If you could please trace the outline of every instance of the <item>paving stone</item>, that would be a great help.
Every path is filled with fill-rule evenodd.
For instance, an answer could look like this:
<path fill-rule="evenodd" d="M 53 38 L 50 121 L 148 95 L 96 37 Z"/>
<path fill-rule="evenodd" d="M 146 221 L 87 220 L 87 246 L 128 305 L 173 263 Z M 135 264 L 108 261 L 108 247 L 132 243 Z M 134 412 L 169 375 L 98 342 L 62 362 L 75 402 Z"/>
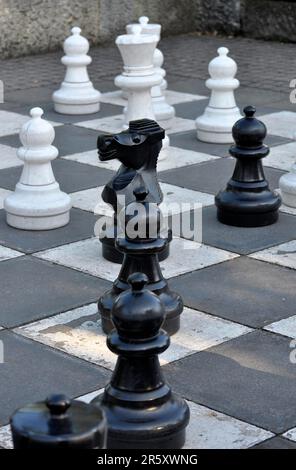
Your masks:
<path fill-rule="evenodd" d="M 267 440 L 253 447 L 255 449 L 280 449 L 285 450 L 292 449 L 296 449 L 296 443 L 294 443 L 288 440 L 277 436 L 275 437 Z"/>
<path fill-rule="evenodd" d="M 250 257 L 271 263 L 274 263 L 278 265 L 288 267 L 292 269 L 296 269 L 296 240 L 292 240 L 286 243 L 283 243 L 249 255 Z"/>

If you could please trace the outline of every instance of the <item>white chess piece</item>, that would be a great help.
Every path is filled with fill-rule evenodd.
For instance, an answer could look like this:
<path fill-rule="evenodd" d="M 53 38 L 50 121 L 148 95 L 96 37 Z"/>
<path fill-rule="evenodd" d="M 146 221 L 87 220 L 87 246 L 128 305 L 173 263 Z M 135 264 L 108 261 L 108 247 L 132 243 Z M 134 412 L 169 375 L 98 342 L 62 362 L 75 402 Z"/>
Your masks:
<path fill-rule="evenodd" d="M 164 129 L 169 129 L 172 124 L 172 120 L 175 115 L 175 109 L 170 105 L 166 101 L 163 91 L 166 87 L 166 81 L 163 79 L 166 74 L 165 70 L 161 67 L 163 63 L 163 53 L 157 48 L 156 48 L 153 55 L 153 64 L 155 73 L 161 75 L 162 79 L 161 83 L 152 87 L 151 92 L 152 100 L 152 104 L 156 120 Z M 142 34 L 148 34 L 158 36 L 158 41 L 160 40 L 161 26 L 160 24 L 149 23 L 149 19 L 146 15 L 139 18 L 139 23 L 142 28 Z M 133 24 L 131 24 L 126 26 L 127 33 L 131 33 Z"/>
<path fill-rule="evenodd" d="M 100 105 L 100 92 L 94 89 L 93 85 L 89 78 L 88 74 L 87 67 L 92 61 L 91 57 L 87 54 L 89 50 L 89 42 L 80 34 L 82 29 L 75 27 L 71 29 L 72 35 L 65 40 L 64 45 L 65 56 L 61 60 L 66 67 L 66 73 L 65 78 L 59 90 L 55 91 L 53 94 L 54 107 L 55 111 L 62 114 L 81 115 L 95 113 L 99 111 Z"/>
<path fill-rule="evenodd" d="M 160 85 L 162 79 L 160 75 L 155 73 L 153 65 L 153 55 L 158 39 L 158 35 L 141 34 L 141 25 L 133 25 L 131 34 L 122 35 L 117 37 L 116 42 L 122 57 L 124 64 L 124 68 L 123 73 L 115 78 L 115 85 L 123 90 L 128 92 L 128 102 L 124 112 L 124 120 L 123 129 L 128 128 L 129 122 L 135 120 L 146 118 L 156 120 L 152 105 L 151 90 L 152 86 Z M 165 158 L 169 140 L 167 136 L 163 140 L 163 148 L 160 153 L 160 159 Z"/>
<path fill-rule="evenodd" d="M 17 150 L 17 155 L 24 163 L 20 180 L 17 184 L 14 192 L 7 197 L 4 202 L 4 208 L 6 212 L 7 222 L 10 226 L 26 230 L 47 230 L 65 226 L 69 221 L 70 216 L 71 200 L 69 196 L 60 190 L 59 185 L 56 181 L 52 170 L 51 161 L 55 159 L 58 155 L 58 149 L 52 145 L 55 135 L 54 127 L 47 121 L 42 119 L 43 111 L 41 108 L 33 108 L 30 113 L 32 118 L 22 127 L 20 134 L 20 139 L 23 146 Z"/>
<path fill-rule="evenodd" d="M 296 162 L 294 162 L 290 171 L 290 172 L 283 175 L 281 177 L 279 180 L 279 186 L 283 203 L 287 206 L 291 207 L 296 208 Z M 294 140 L 296 140 L 296 134 L 294 134 Z"/>
<path fill-rule="evenodd" d="M 211 78 L 206 81 L 206 85 L 211 91 L 211 95 L 209 103 L 202 115 L 196 119 L 197 137 L 201 141 L 213 143 L 229 143 L 233 142 L 232 132 L 232 128 L 236 121 L 242 117 L 236 104 L 234 94 L 234 90 L 239 87 L 239 82 L 235 77 L 237 70 L 237 66 L 234 60 L 227 56 L 229 50 L 223 46 L 218 49 L 218 56 L 211 61 L 209 65 L 209 73 Z"/>

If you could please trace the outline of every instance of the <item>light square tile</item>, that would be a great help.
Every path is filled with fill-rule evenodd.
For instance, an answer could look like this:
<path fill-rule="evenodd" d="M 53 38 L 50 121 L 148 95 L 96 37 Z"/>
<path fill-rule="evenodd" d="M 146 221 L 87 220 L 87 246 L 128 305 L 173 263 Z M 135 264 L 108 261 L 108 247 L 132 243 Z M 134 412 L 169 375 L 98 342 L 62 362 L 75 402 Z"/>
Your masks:
<path fill-rule="evenodd" d="M 20 251 L 13 250 L 4 246 L 0 245 L 0 262 L 6 260 L 14 258 L 21 256 L 23 256 L 23 253 L 19 252 Z"/>
<path fill-rule="evenodd" d="M 7 168 L 18 166 L 22 166 L 23 162 L 17 157 L 17 149 L 12 147 L 0 144 L 0 170 Z M 0 126 L 0 131 L 1 129 L 1 124 Z M 20 145 L 21 147 L 21 142 Z"/>
<path fill-rule="evenodd" d="M 296 442 L 296 427 L 294 428 L 293 428 L 289 430 L 282 435 L 283 437 Z"/>
<path fill-rule="evenodd" d="M 274 112 L 276 113 L 267 114 L 259 116 L 259 119 L 264 122 L 267 128 L 268 134 L 276 135 L 288 138 L 293 139 L 294 137 L 296 126 L 296 112 L 286 111 Z"/>
<path fill-rule="evenodd" d="M 5 198 L 10 194 L 11 194 L 11 191 L 1 188 L 0 189 L 0 209 L 3 209 L 3 206 Z"/>
<path fill-rule="evenodd" d="M 30 119 L 30 115 L 26 116 L 16 113 L 4 110 L 0 110 L 0 137 L 7 135 L 15 134 L 19 133 L 22 126 L 24 124 Z M 50 121 L 53 126 L 59 126 L 62 124 Z M 46 119 L 46 116 L 43 117 Z"/>
<path fill-rule="evenodd" d="M 102 257 L 101 243 L 96 237 L 89 239 L 65 245 L 52 249 L 37 253 L 34 256 L 66 266 L 113 282 L 118 275 L 121 266 L 107 261 Z M 164 275 L 167 279 L 209 266 L 233 259 L 240 256 L 229 252 L 192 241 L 179 238 L 174 238 L 171 244 L 171 253 L 168 259 L 160 263 Z"/>
<path fill-rule="evenodd" d="M 102 168 L 109 170 L 117 171 L 121 164 L 118 160 L 110 160 L 105 162 L 101 162 L 99 159 L 97 150 L 92 150 L 90 151 L 84 152 L 70 155 L 68 156 L 62 157 L 63 159 L 68 160 L 75 161 L 81 163 L 86 164 L 97 167 Z"/>
<path fill-rule="evenodd" d="M 264 250 L 259 251 L 249 255 L 249 257 L 268 262 L 283 266 L 294 269 L 296 269 L 296 239 L 288 242 L 278 245 L 272 247 Z"/>
<path fill-rule="evenodd" d="M 266 166 L 275 168 L 286 171 L 290 171 L 292 166 L 296 160 L 296 142 L 293 142 L 282 145 L 275 146 L 270 148 L 270 152 L 268 156 L 262 160 L 264 165 Z"/>
<path fill-rule="evenodd" d="M 264 329 L 272 332 L 275 333 L 295 339 L 296 339 L 296 315 L 286 318 L 270 324 L 264 327 Z"/>
<path fill-rule="evenodd" d="M 207 96 L 199 95 L 198 94 L 184 93 L 172 90 L 166 90 L 165 93 L 166 100 L 168 104 L 173 105 L 181 103 L 196 101 L 205 99 L 209 98 Z"/>
<path fill-rule="evenodd" d="M 196 129 L 195 128 L 195 121 L 190 119 L 187 119 L 179 117 L 176 117 L 172 119 L 172 124 L 170 128 L 165 131 L 168 135 L 176 133 L 183 132 Z"/>
<path fill-rule="evenodd" d="M 121 106 L 123 106 L 123 107 L 127 105 L 127 99 L 123 98 L 122 95 L 122 91 L 120 90 L 116 90 L 109 92 L 101 93 L 100 102 L 110 104 Z"/>
<path fill-rule="evenodd" d="M 13 331 L 18 334 L 42 343 L 69 354 L 112 370 L 116 362 L 116 356 L 106 347 L 106 337 L 101 328 L 101 323 L 96 304 L 89 305 L 20 327 Z M 171 338 L 171 346 L 159 357 L 162 365 L 178 360 L 195 353 L 250 332 L 250 328 L 185 307 L 181 317 L 181 327 L 178 333 Z"/>

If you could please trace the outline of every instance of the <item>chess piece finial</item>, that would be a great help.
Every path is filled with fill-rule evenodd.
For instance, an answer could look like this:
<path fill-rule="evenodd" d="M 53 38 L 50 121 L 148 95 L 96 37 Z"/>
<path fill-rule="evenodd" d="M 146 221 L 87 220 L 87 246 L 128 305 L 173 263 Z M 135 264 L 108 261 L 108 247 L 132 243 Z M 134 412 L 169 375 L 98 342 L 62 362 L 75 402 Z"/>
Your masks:
<path fill-rule="evenodd" d="M 134 194 L 137 201 L 133 200 L 124 207 L 118 217 L 119 229 L 115 245 L 117 249 L 125 255 L 118 278 L 114 282 L 113 287 L 100 298 L 98 304 L 98 309 L 101 316 L 103 330 L 108 333 L 112 330 L 113 326 L 111 318 L 111 311 L 117 296 L 129 288 L 128 277 L 136 271 L 144 273 L 148 279 L 147 287 L 151 292 L 155 292 L 163 303 L 166 314 L 164 329 L 170 334 L 176 333 L 180 327 L 180 317 L 183 310 L 183 303 L 181 297 L 170 289 L 162 273 L 159 262 L 159 254 L 166 250 L 171 239 L 171 233 L 165 225 L 160 209 L 151 196 L 146 185 L 143 180 L 138 179 L 139 187 L 134 187 Z"/>
<path fill-rule="evenodd" d="M 234 60 L 228 56 L 229 50 L 225 47 L 218 48 L 218 56 L 213 59 L 209 64 L 209 69 L 210 78 L 206 81 L 206 85 L 211 91 L 211 95 L 209 103 L 202 115 L 196 119 L 197 138 L 202 141 L 212 143 L 233 143 L 232 132 L 232 128 L 236 121 L 241 118 L 240 112 L 236 105 L 234 94 L 234 90 L 239 87 L 239 82 L 235 77 L 237 70 L 237 66 Z"/>
<path fill-rule="evenodd" d="M 163 352 L 169 347 L 170 341 L 167 333 L 160 329 L 165 319 L 166 310 L 159 297 L 150 291 L 148 277 L 141 272 L 134 272 L 128 278 L 127 290 L 117 297 L 112 308 L 112 318 L 115 328 L 109 336 L 107 342 L 109 349 L 119 357 L 110 382 L 105 389 L 103 395 L 94 400 L 93 404 L 102 407 L 106 413 L 108 424 L 108 448 L 142 448 L 150 449 L 181 448 L 185 441 L 185 431 L 189 421 L 189 408 L 185 401 L 174 394 L 169 386 L 165 381 L 161 372 L 158 355 Z"/>
<path fill-rule="evenodd" d="M 257 119 L 255 116 L 256 109 L 252 106 L 246 106 L 244 110 L 245 117 L 237 121 L 233 127 L 233 137 L 235 144 L 230 147 L 230 154 L 237 159 L 233 175 L 227 185 L 226 189 L 219 192 L 215 199 L 218 220 L 223 223 L 230 225 L 249 227 L 256 227 L 268 225 L 275 223 L 278 218 L 278 210 L 281 203 L 281 199 L 279 195 L 271 191 L 265 177 L 261 160 L 268 155 L 269 149 L 263 142 L 267 131 L 264 123 Z"/>
<path fill-rule="evenodd" d="M 24 163 L 23 169 L 20 180 L 17 184 L 14 192 L 7 197 L 4 202 L 4 208 L 6 212 L 7 223 L 13 227 L 26 230 L 48 230 L 64 226 L 69 222 L 70 216 L 71 200 L 69 196 L 60 190 L 59 184 L 56 181 L 52 170 L 51 161 L 55 159 L 58 155 L 58 149 L 52 145 L 55 135 L 54 127 L 48 122 L 42 118 L 43 112 L 41 108 L 36 107 L 30 110 L 31 119 L 23 125 L 20 134 L 20 139 L 23 146 L 18 149 L 17 155 Z"/>
<path fill-rule="evenodd" d="M 71 400 L 66 396 L 62 394 L 55 394 L 48 397 L 45 402 L 40 402 L 23 407 L 16 411 L 12 416 L 10 422 L 13 437 L 14 449 L 58 449 L 62 448 L 73 449 L 106 449 L 107 425 L 106 418 L 102 409 L 76 400 Z"/>
<path fill-rule="evenodd" d="M 156 172 L 158 157 L 161 150 L 164 134 L 164 130 L 154 121 L 147 118 L 129 122 L 129 129 L 121 133 L 113 135 L 100 135 L 98 138 L 98 153 L 101 161 L 117 159 L 121 162 L 121 166 L 114 177 L 107 184 L 102 193 L 102 198 L 107 204 L 111 204 L 114 210 L 114 225 L 107 230 L 107 237 L 105 232 L 100 237 L 103 250 L 103 256 L 110 261 L 122 263 L 123 255 L 114 248 L 115 239 L 117 235 L 117 214 L 123 209 L 120 196 L 124 196 L 124 203 L 127 204 L 135 200 L 134 189 L 139 186 L 143 186 L 149 190 L 149 202 L 154 202 L 159 205 L 162 201 L 163 197 L 158 181 Z M 164 252 L 160 253 L 160 260 L 165 259 L 169 253 L 169 249 L 165 248 Z"/>
<path fill-rule="evenodd" d="M 283 203 L 289 207 L 296 208 L 296 160 L 292 166 L 290 171 L 281 176 L 279 180 L 279 186 Z M 294 135 L 294 140 L 296 140 L 296 132 Z"/>
<path fill-rule="evenodd" d="M 53 92 L 53 98 L 55 111 L 62 114 L 79 115 L 89 114 L 98 112 L 100 107 L 100 92 L 94 89 L 93 85 L 89 78 L 87 66 L 91 64 L 92 60 L 88 54 L 89 48 L 89 43 L 87 39 L 81 35 L 81 30 L 78 26 L 71 29 L 71 35 L 64 41 L 64 49 L 65 55 L 62 59 L 62 63 L 66 66 L 66 73 L 65 78 L 59 90 Z"/>

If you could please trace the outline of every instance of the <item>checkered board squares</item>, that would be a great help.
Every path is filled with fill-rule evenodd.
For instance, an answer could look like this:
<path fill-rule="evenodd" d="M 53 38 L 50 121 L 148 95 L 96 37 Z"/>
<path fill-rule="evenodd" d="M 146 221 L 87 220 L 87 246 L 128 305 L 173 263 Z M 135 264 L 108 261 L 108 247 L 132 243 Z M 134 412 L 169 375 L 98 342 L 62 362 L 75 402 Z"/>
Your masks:
<path fill-rule="evenodd" d="M 277 245 L 262 251 L 256 252 L 248 256 L 253 258 L 271 263 L 277 264 L 283 266 L 294 269 L 296 269 L 296 240 L 294 240 L 278 245 Z"/>
<path fill-rule="evenodd" d="M 266 326 L 265 329 L 272 332 L 286 336 L 291 338 L 296 339 L 296 315 L 295 315 L 288 318 L 278 321 Z"/>
<path fill-rule="evenodd" d="M 102 331 L 96 303 L 90 305 L 67 312 L 15 329 L 16 333 L 47 345 L 106 368 L 113 370 L 117 358 L 106 346 L 106 336 Z M 162 365 L 178 360 L 192 354 L 249 332 L 251 329 L 241 325 L 196 311 L 185 307 L 181 319 L 181 330 L 171 338 L 171 347 L 161 355 L 160 359 Z"/>
<path fill-rule="evenodd" d="M 5 145 L 0 145 L 0 170 L 16 166 L 20 166 L 24 164 L 23 163 L 17 156 L 16 149 L 12 147 Z"/>
<path fill-rule="evenodd" d="M 2 137 L 8 135 L 15 134 L 19 133 L 22 126 L 24 124 L 30 119 L 30 116 L 24 116 L 18 113 L 8 111 L 0 110 L 0 123 L 1 121 L 0 130 L 0 137 Z M 55 122 L 51 122 L 52 126 L 56 126 L 60 125 L 59 123 Z"/>
<path fill-rule="evenodd" d="M 265 158 L 263 160 L 264 165 L 286 171 L 290 171 L 292 166 L 296 161 L 296 142 L 291 142 L 289 143 L 275 146 L 270 148 L 270 154 Z"/>
<path fill-rule="evenodd" d="M 0 188 L 0 209 L 3 209 L 4 203 L 4 201 L 9 194 L 11 194 L 11 191 Z"/>
<path fill-rule="evenodd" d="M 260 120 L 262 120 L 266 126 L 269 134 L 276 135 L 290 139 L 294 139 L 296 126 L 296 112 L 286 111 L 277 112 L 263 115 L 260 116 Z"/>
<path fill-rule="evenodd" d="M 103 259 L 101 252 L 101 242 L 96 238 L 92 238 L 86 240 L 61 246 L 56 248 L 35 254 L 34 256 L 59 264 L 111 281 L 114 281 L 119 274 L 120 266 Z M 174 238 L 171 244 L 171 255 L 165 260 L 160 263 L 164 275 L 167 279 L 215 264 L 223 262 L 238 257 L 238 255 L 222 250 L 195 242 L 179 238 Z"/>
<path fill-rule="evenodd" d="M 23 255 L 23 253 L 22 253 L 0 245 L 0 262 L 3 261 L 14 258 L 16 258 Z"/>
<path fill-rule="evenodd" d="M 203 100 L 207 98 L 206 96 L 199 95 L 188 93 L 184 93 L 176 91 L 170 90 L 166 90 L 165 93 L 166 100 L 168 104 L 173 105 L 180 103 L 190 102 L 194 101 Z M 110 92 L 102 93 L 101 96 L 101 102 L 106 103 L 115 104 L 113 105 L 123 106 L 123 107 L 127 105 L 127 99 L 122 98 L 122 91 L 120 90 Z"/>

